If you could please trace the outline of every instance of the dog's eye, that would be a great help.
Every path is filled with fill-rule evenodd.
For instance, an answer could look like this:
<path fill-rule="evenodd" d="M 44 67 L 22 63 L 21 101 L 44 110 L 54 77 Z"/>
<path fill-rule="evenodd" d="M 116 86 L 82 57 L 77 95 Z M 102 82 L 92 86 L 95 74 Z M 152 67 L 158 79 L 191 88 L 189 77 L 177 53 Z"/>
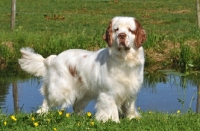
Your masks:
<path fill-rule="evenodd" d="M 128 29 L 129 31 L 134 34 L 136 32 L 134 31 L 129 28 Z"/>
<path fill-rule="evenodd" d="M 114 31 L 116 32 L 120 29 L 118 28 L 114 29 Z"/>

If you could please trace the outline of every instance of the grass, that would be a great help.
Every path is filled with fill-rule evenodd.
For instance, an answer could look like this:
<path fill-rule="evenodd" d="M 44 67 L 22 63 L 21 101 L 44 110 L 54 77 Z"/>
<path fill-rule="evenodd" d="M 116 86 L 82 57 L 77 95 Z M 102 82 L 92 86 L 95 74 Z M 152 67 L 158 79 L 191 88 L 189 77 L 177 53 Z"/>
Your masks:
<path fill-rule="evenodd" d="M 199 44 L 200 36 L 200 31 L 197 27 L 196 12 L 196 8 L 195 1 L 187 0 L 177 1 L 179 0 L 171 0 L 167 1 L 161 0 L 135 1 L 128 0 L 124 1 L 112 0 L 108 1 L 78 0 L 74 1 L 70 0 L 43 0 L 45 1 L 36 0 L 33 2 L 30 0 L 25 1 L 21 0 L 17 0 L 17 7 L 16 26 L 14 31 L 10 31 L 10 2 L 3 0 L 0 3 L 1 7 L 0 12 L 0 23 L 2 26 L 0 32 L 0 64 L 1 69 L 10 68 L 10 64 L 14 67 L 18 67 L 17 60 L 20 56 L 19 53 L 19 49 L 25 46 L 29 46 L 33 48 L 39 53 L 46 57 L 51 54 L 57 54 L 69 48 L 78 48 L 92 50 L 96 50 L 100 48 L 106 47 L 106 43 L 103 41 L 102 37 L 107 27 L 109 21 L 115 16 L 133 16 L 137 18 L 146 30 L 148 35 L 148 38 L 144 46 L 146 53 L 146 67 L 150 70 L 169 68 L 173 66 L 186 68 L 188 64 L 193 65 L 193 69 L 200 69 L 199 52 L 200 48 Z M 188 50 L 182 49 L 186 46 Z M 186 55 L 190 53 L 190 57 Z"/>
<path fill-rule="evenodd" d="M 119 131 L 123 130 L 130 131 L 128 130 L 143 131 L 147 130 L 150 131 L 172 131 L 170 130 L 177 131 L 184 130 L 191 131 L 195 131 L 200 130 L 200 115 L 190 112 L 182 114 L 179 110 L 175 113 L 170 114 L 157 112 L 147 111 L 146 112 L 140 111 L 142 115 L 142 118 L 137 118 L 130 120 L 123 118 L 120 119 L 120 123 L 117 123 L 109 121 L 105 123 L 99 122 L 95 120 L 93 115 L 89 112 L 82 115 L 71 114 L 64 111 L 58 111 L 54 110 L 44 115 L 40 115 L 33 113 L 29 114 L 23 113 L 7 115 L 1 114 L 0 117 L 0 129 L 3 131 L 13 131 L 30 130 L 28 131 L 37 130 L 58 131 L 67 130 L 71 130 L 75 131 L 86 130 L 101 131 L 105 130 L 114 131 Z"/>

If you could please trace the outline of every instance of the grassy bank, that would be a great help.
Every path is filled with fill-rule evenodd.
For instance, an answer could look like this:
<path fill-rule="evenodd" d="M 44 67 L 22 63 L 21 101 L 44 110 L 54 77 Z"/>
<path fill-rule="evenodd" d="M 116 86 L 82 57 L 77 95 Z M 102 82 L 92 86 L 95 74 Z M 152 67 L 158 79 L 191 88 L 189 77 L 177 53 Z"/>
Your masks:
<path fill-rule="evenodd" d="M 162 69 L 174 67 L 181 67 L 185 68 L 200 69 L 200 57 L 199 53 L 200 47 L 200 31 L 197 27 L 196 12 L 196 4 L 195 0 L 170 1 L 160 0 L 136 1 L 119 1 L 113 0 L 109 1 L 75 0 L 77 1 L 67 0 L 46 0 L 42 1 L 38 0 L 33 1 L 29 0 L 25 2 L 22 0 L 17 0 L 17 7 L 16 26 L 14 31 L 10 31 L 10 1 L 5 0 L 1 0 L 0 4 L 2 8 L 0 10 L 1 14 L 0 19 L 0 25 L 2 25 L 0 32 L 0 65 L 1 69 L 4 69 L 12 67 L 18 69 L 17 59 L 20 57 L 19 50 L 21 47 L 28 46 L 32 47 L 39 53 L 46 57 L 51 54 L 57 54 L 64 50 L 71 48 L 78 48 L 92 50 L 96 50 L 103 47 L 106 47 L 106 43 L 103 41 L 102 37 L 107 27 L 108 22 L 115 16 L 133 16 L 137 18 L 146 30 L 148 35 L 147 41 L 143 44 L 146 54 L 146 66 L 149 70 Z"/>
<path fill-rule="evenodd" d="M 168 114 L 148 111 L 150 112 L 141 112 L 142 116 L 141 118 L 137 118 L 132 120 L 130 120 L 123 118 L 120 119 L 120 123 L 110 122 L 102 123 L 95 120 L 93 115 L 89 112 L 83 115 L 79 116 L 62 111 L 52 111 L 45 115 L 38 115 L 33 113 L 29 114 L 21 113 L 17 114 L 7 115 L 0 114 L 0 129 L 3 131 L 19 131 L 26 130 L 30 131 L 34 130 L 60 131 L 69 130 L 75 131 L 86 130 L 101 131 L 105 130 L 112 131 L 119 131 L 123 130 L 127 131 L 131 130 L 138 131 L 167 131 L 194 131 L 200 130 L 200 115 L 190 112 L 183 114 L 178 111 L 172 114 Z"/>

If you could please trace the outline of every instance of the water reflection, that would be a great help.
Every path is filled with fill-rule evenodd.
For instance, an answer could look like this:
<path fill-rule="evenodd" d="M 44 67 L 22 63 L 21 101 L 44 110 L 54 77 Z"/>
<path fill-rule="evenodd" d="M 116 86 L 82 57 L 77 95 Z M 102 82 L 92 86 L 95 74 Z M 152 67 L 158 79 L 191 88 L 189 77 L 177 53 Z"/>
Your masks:
<path fill-rule="evenodd" d="M 197 99 L 196 108 L 196 112 L 199 113 L 200 111 L 200 85 L 198 85 L 197 88 Z"/>
<path fill-rule="evenodd" d="M 153 102 L 157 103 L 156 104 L 152 104 L 153 109 L 160 111 L 168 111 L 166 112 L 174 111 L 178 110 L 187 111 L 190 109 L 198 113 L 200 112 L 200 80 L 199 82 L 200 76 L 200 72 L 196 71 L 191 71 L 186 73 L 182 73 L 176 72 L 173 70 L 157 70 L 159 71 L 149 74 L 151 73 L 146 73 L 143 87 L 144 86 L 141 92 L 141 93 L 143 93 L 138 95 L 144 96 L 144 89 L 149 87 L 152 92 L 157 92 L 151 97 L 149 93 L 146 99 L 151 104 L 151 100 L 150 102 L 148 98 L 153 99 Z M 149 108 L 147 107 L 144 109 L 151 109 L 151 106 Z"/>
<path fill-rule="evenodd" d="M 200 95 L 196 92 L 200 92 L 200 83 L 198 78 L 200 78 L 198 72 L 194 72 L 186 75 L 186 74 L 179 73 L 172 71 L 157 71 L 152 74 L 148 73 L 145 73 L 143 88 L 141 90 L 138 95 L 137 106 L 141 108 L 141 110 L 161 111 L 164 112 L 175 112 L 180 109 L 182 113 L 189 110 L 187 109 L 192 109 L 193 111 L 200 112 Z M 3 81 L 1 77 L 0 84 L 0 107 L 4 113 L 11 113 L 20 111 L 27 112 L 35 112 L 42 103 L 44 97 L 40 94 L 39 90 L 42 83 L 40 79 L 35 78 L 31 78 L 26 80 L 6 79 Z M 96 101 L 91 101 L 85 110 L 88 111 L 95 112 L 94 106 Z M 67 111 L 73 111 L 70 107 Z"/>
<path fill-rule="evenodd" d="M 8 84 L 3 82 L 2 80 L 0 83 L 0 107 L 1 107 L 5 106 L 6 94 L 8 94 Z"/>
<path fill-rule="evenodd" d="M 18 104 L 19 106 L 18 101 L 18 90 L 17 83 L 14 81 L 12 84 L 12 89 L 13 99 L 14 107 L 14 111 L 17 112 L 19 111 L 19 108 Z"/>

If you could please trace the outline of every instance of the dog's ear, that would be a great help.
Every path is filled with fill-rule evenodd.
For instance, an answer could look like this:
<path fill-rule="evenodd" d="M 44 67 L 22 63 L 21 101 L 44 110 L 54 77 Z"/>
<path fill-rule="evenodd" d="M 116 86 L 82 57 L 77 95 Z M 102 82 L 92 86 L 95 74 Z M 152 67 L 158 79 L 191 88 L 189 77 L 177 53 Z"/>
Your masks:
<path fill-rule="evenodd" d="M 103 38 L 107 43 L 110 48 L 112 45 L 112 21 L 110 21 L 105 34 L 104 33 Z"/>
<path fill-rule="evenodd" d="M 135 36 L 135 41 L 134 42 L 136 47 L 139 48 L 141 46 L 143 46 L 141 45 L 145 42 L 146 38 L 146 32 L 142 27 L 140 23 L 135 19 L 134 20 L 136 25 L 136 29 L 135 33 L 134 33 L 136 37 Z"/>

